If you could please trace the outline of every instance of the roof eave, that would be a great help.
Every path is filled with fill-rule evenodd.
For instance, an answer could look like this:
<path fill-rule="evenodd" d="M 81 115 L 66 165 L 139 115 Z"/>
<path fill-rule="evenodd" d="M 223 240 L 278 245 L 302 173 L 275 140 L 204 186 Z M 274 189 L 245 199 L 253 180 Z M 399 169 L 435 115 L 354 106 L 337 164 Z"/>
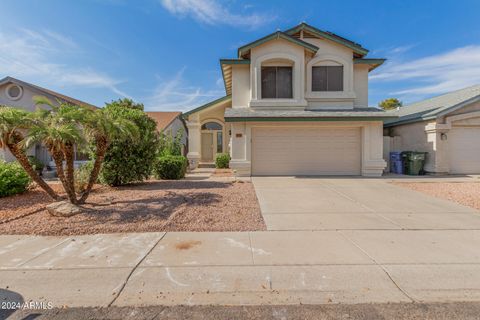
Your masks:
<path fill-rule="evenodd" d="M 314 27 L 309 25 L 305 23 L 301 23 L 301 24 L 290 29 L 285 31 L 286 34 L 293 34 L 301 30 L 305 30 L 318 36 L 322 37 L 350 48 L 359 55 L 364 56 L 368 54 L 369 50 L 365 48 L 358 44 L 351 43 L 342 40 Z"/>
<path fill-rule="evenodd" d="M 428 114 L 436 117 L 443 116 L 449 113 L 454 111 L 471 104 L 476 102 L 480 101 L 480 95 L 478 95 L 463 101 L 457 104 L 445 109 L 441 111 L 436 110 L 434 110 L 438 112 L 431 112 Z"/>
<path fill-rule="evenodd" d="M 225 117 L 225 122 L 284 122 L 288 121 L 292 122 L 315 121 L 382 121 L 393 118 L 391 116 L 355 116 L 333 117 L 274 117 L 276 116 L 268 117 L 261 117 L 258 116 L 254 117 Z"/>
<path fill-rule="evenodd" d="M 238 48 L 238 58 L 242 58 L 246 52 L 250 51 L 253 48 L 260 45 L 272 40 L 279 39 L 283 39 L 304 47 L 307 50 L 313 53 L 317 52 L 319 48 L 314 45 L 293 37 L 281 31 L 277 31 L 257 40 Z"/>
<path fill-rule="evenodd" d="M 369 65 L 369 72 L 374 70 L 378 67 L 382 65 L 387 59 L 383 58 L 358 58 L 353 60 L 354 64 L 362 64 Z"/>
<path fill-rule="evenodd" d="M 248 65 L 250 64 L 250 60 L 246 59 L 220 59 L 220 65 L 222 73 L 222 77 L 224 82 L 225 91 L 227 95 L 231 95 L 231 79 L 228 80 L 226 77 L 226 72 L 233 67 L 231 66 L 234 65 Z"/>
<path fill-rule="evenodd" d="M 194 113 L 198 112 L 207 108 L 223 102 L 227 101 L 231 99 L 231 95 L 227 95 L 222 97 L 207 103 L 191 110 L 187 112 L 183 113 L 183 117 L 185 118 Z"/>

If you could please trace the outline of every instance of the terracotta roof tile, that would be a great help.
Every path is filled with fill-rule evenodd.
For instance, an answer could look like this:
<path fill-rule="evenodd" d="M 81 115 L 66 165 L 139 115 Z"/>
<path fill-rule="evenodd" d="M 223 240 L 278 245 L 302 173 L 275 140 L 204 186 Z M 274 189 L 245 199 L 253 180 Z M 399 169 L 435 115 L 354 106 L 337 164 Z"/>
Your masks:
<path fill-rule="evenodd" d="M 161 132 L 162 131 L 166 129 L 177 117 L 181 115 L 181 112 L 146 112 L 148 116 L 155 120 L 157 124 L 157 130 Z"/>

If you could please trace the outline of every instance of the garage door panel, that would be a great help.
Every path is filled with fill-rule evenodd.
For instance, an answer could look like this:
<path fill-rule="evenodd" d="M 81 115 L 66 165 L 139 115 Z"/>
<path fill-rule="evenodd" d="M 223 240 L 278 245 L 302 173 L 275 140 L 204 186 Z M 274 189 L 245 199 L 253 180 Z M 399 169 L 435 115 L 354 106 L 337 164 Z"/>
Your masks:
<path fill-rule="evenodd" d="M 448 141 L 450 173 L 455 174 L 480 174 L 480 127 L 453 127 L 448 134 Z"/>
<path fill-rule="evenodd" d="M 290 127 L 286 128 L 253 128 L 252 141 L 252 174 L 257 175 L 359 175 L 361 171 L 361 136 L 359 128 L 299 128 Z"/>

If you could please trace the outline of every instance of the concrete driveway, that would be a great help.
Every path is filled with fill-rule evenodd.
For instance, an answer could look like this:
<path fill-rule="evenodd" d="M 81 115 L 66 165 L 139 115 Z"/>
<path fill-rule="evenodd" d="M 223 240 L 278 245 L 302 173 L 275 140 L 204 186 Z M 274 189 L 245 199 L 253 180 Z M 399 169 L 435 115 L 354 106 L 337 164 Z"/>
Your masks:
<path fill-rule="evenodd" d="M 401 187 L 390 184 L 385 179 L 339 178 L 277 177 L 254 177 L 253 181 L 262 212 L 267 225 L 268 230 L 473 230 L 480 229 L 480 216 L 476 210 L 449 201 L 436 198 Z"/>
<path fill-rule="evenodd" d="M 49 301 L 55 306 L 86 307 L 157 305 L 279 305 L 290 304 L 450 302 L 480 301 L 480 215 L 472 209 L 391 185 L 381 179 L 253 178 L 269 231 L 235 232 L 182 232 L 93 235 L 64 237 L 0 236 L 0 301 L 16 296 L 23 301 Z"/>

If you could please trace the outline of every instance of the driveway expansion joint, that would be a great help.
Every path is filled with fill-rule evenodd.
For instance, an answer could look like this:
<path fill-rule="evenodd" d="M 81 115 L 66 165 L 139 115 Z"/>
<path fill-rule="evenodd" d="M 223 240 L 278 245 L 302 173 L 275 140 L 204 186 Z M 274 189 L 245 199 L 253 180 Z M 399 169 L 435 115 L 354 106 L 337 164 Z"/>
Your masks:
<path fill-rule="evenodd" d="M 375 265 L 379 266 L 399 291 L 413 303 L 418 302 L 413 298 L 403 289 L 399 286 L 399 285 L 392 277 L 384 266 L 380 264 L 370 255 L 354 241 L 347 236 L 341 232 L 339 232 L 346 240 L 350 242 L 360 250 L 367 256 L 375 263 Z"/>
<path fill-rule="evenodd" d="M 146 258 L 155 248 L 165 236 L 167 233 L 165 232 L 146 253 L 138 262 L 132 269 L 127 276 L 125 280 L 122 284 L 118 292 L 107 306 L 107 307 L 111 307 L 115 301 L 116 301 L 123 291 L 134 272 L 136 271 L 139 266 Z"/>

